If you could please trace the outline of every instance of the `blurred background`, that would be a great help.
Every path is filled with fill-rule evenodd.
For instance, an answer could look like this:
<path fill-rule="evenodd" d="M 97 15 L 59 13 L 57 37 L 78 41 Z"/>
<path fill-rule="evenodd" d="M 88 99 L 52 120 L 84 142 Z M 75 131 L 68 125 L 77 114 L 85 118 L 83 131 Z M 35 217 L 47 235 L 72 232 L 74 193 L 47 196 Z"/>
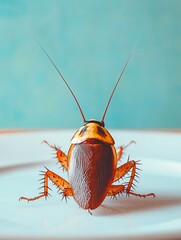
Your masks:
<path fill-rule="evenodd" d="M 93 119 L 101 120 L 104 110 L 113 87 L 133 46 L 137 43 L 136 47 L 122 79 L 114 95 L 105 119 L 106 127 L 111 128 L 181 128 L 181 0 L 175 0 L 68 0 L 30 0 L 0 0 L 0 128 L 78 128 L 82 123 L 82 118 L 72 96 L 48 59 L 35 40 L 41 43 L 56 64 L 74 92 L 80 104 L 87 119 Z"/>

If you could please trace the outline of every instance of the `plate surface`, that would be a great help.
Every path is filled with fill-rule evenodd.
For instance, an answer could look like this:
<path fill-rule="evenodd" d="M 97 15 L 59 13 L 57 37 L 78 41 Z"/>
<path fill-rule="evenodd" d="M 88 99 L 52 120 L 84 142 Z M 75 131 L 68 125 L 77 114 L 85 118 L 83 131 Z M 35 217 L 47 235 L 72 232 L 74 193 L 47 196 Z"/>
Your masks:
<path fill-rule="evenodd" d="M 181 141 L 181 134 L 151 131 L 138 131 L 114 130 L 110 131 L 115 140 L 117 146 L 126 144 L 131 140 L 135 140 L 137 145 L 131 145 L 125 152 L 122 162 L 126 162 L 129 154 L 131 159 L 142 160 L 139 183 L 137 185 L 136 192 L 141 193 L 155 192 L 157 198 L 150 198 L 142 199 L 132 196 L 129 198 L 122 196 L 117 199 L 111 200 L 107 198 L 100 207 L 93 211 L 91 216 L 87 211 L 80 209 L 73 199 L 69 199 L 67 203 L 61 200 L 61 196 L 57 193 L 57 189 L 50 183 L 49 185 L 52 189 L 51 196 L 46 202 L 43 198 L 34 202 L 18 201 L 19 197 L 23 196 L 32 197 L 38 195 L 40 184 L 37 180 L 40 178 L 39 171 L 44 169 L 45 166 L 54 171 L 63 177 L 67 179 L 66 173 L 61 170 L 57 164 L 57 160 L 53 159 L 52 150 L 46 144 L 41 144 L 42 140 L 46 140 L 53 144 L 60 146 L 63 151 L 67 153 L 70 144 L 70 140 L 74 132 L 73 130 L 55 130 L 53 131 L 41 131 L 22 133 L 4 134 L 0 135 L 0 239 L 18 239 L 23 238 L 40 239 L 66 239 L 119 239 L 122 237 L 125 239 L 157 239 L 176 239 L 181 238 L 181 153 L 180 149 Z"/>

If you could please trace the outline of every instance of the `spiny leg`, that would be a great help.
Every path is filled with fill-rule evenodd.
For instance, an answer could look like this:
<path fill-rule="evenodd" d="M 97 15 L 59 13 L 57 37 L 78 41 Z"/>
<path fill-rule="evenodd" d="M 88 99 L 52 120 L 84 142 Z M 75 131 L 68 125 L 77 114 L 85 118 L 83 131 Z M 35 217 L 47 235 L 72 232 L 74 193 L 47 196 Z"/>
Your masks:
<path fill-rule="evenodd" d="M 132 140 L 133 141 L 130 141 L 127 145 L 118 147 L 116 150 L 117 156 L 117 163 L 121 158 L 125 149 L 132 144 L 135 144 L 136 142 Z"/>
<path fill-rule="evenodd" d="M 39 180 L 42 180 L 43 186 L 39 188 L 43 188 L 44 190 L 44 191 L 40 193 L 41 194 L 37 196 L 32 198 L 22 197 L 21 196 L 19 200 L 23 200 L 32 201 L 37 200 L 43 197 L 47 198 L 50 194 L 48 192 L 49 188 L 51 190 L 48 186 L 48 179 L 49 179 L 56 185 L 58 189 L 64 191 L 62 192 L 63 196 L 63 199 L 65 196 L 65 200 L 67 196 L 73 196 L 73 193 L 71 188 L 69 182 L 68 182 L 64 179 L 55 173 L 47 169 L 46 171 L 42 171 L 43 178 Z"/>
<path fill-rule="evenodd" d="M 117 197 L 115 196 L 121 193 L 125 190 L 125 186 L 123 185 L 111 185 L 111 186 L 108 191 L 107 194 L 107 196 L 112 196 L 113 198 Z"/>
<path fill-rule="evenodd" d="M 126 192 L 126 194 L 131 195 L 142 197 L 145 197 L 143 198 L 150 196 L 155 197 L 155 195 L 154 193 L 142 194 L 135 193 L 131 191 L 131 187 L 132 189 L 134 185 L 134 181 L 138 181 L 134 178 L 138 176 L 137 173 L 137 169 L 138 169 L 136 165 L 139 164 L 137 160 L 137 162 L 133 160 L 129 161 L 129 157 L 128 159 L 128 162 L 117 168 L 113 182 L 114 182 L 120 179 L 120 178 L 125 176 L 130 170 L 132 171 L 131 174 L 130 179 L 127 186 L 125 190 Z"/>
<path fill-rule="evenodd" d="M 45 143 L 50 147 L 56 151 L 56 156 L 59 162 L 62 166 L 64 170 L 68 170 L 67 161 L 67 157 L 66 155 L 63 151 L 62 152 L 60 148 L 56 147 L 56 145 L 52 145 L 50 144 L 45 140 L 42 142 Z"/>

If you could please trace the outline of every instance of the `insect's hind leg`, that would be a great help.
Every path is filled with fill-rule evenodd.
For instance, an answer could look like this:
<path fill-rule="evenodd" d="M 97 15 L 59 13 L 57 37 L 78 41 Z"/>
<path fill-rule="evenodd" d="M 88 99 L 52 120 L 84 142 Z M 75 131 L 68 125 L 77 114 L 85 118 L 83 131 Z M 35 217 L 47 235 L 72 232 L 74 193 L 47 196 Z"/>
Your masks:
<path fill-rule="evenodd" d="M 108 191 L 107 194 L 107 196 L 111 196 L 114 197 L 119 194 L 123 192 L 125 190 L 125 186 L 123 185 L 111 185 L 111 186 Z"/>
<path fill-rule="evenodd" d="M 56 156 L 59 162 L 62 166 L 64 170 L 67 170 L 68 168 L 67 161 L 67 157 L 65 153 L 59 148 L 55 145 L 53 145 L 49 144 L 45 139 L 42 143 L 45 143 L 50 147 L 56 151 Z"/>
<path fill-rule="evenodd" d="M 130 179 L 128 183 L 126 188 L 125 189 L 126 194 L 128 195 L 132 195 L 141 197 L 145 197 L 143 198 L 150 196 L 155 197 L 155 195 L 154 193 L 142 194 L 135 193 L 130 190 L 133 188 L 134 188 L 134 181 L 136 181 L 135 177 L 137 176 L 137 172 L 136 172 L 138 168 L 137 167 L 138 162 L 131 160 L 130 162 L 128 158 L 128 162 L 122 165 L 116 169 L 116 171 L 113 182 L 114 182 L 118 180 L 122 177 L 124 177 L 131 169 L 131 174 Z"/>
<path fill-rule="evenodd" d="M 64 179 L 55 173 L 47 169 L 45 170 L 47 171 L 42 171 L 43 178 L 41 179 L 43 184 L 42 189 L 43 187 L 44 191 L 40 193 L 41 194 L 37 196 L 32 198 L 22 197 L 21 196 L 19 200 L 23 200 L 32 201 L 37 200 L 43 197 L 47 198 L 50 195 L 48 191 L 50 188 L 48 186 L 48 179 L 49 179 L 56 185 L 58 189 L 64 191 L 62 192 L 63 196 L 63 199 L 65 196 L 65 198 L 69 196 L 73 196 L 73 193 L 71 188 L 69 182 L 68 182 Z"/>

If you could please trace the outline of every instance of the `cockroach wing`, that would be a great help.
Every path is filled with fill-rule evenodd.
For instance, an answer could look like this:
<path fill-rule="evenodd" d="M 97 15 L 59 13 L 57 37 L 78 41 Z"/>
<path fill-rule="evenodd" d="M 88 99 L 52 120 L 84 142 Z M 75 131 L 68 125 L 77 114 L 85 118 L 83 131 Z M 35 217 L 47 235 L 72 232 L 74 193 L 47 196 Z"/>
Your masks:
<path fill-rule="evenodd" d="M 71 145 L 68 155 L 68 162 L 69 166 L 68 169 L 69 181 L 73 191 L 75 200 L 81 208 L 86 209 L 94 209 L 98 207 L 102 202 L 106 196 L 108 190 L 113 180 L 116 168 L 116 154 L 114 146 L 109 144 L 101 143 L 96 144 L 80 143 L 82 144 Z"/>

